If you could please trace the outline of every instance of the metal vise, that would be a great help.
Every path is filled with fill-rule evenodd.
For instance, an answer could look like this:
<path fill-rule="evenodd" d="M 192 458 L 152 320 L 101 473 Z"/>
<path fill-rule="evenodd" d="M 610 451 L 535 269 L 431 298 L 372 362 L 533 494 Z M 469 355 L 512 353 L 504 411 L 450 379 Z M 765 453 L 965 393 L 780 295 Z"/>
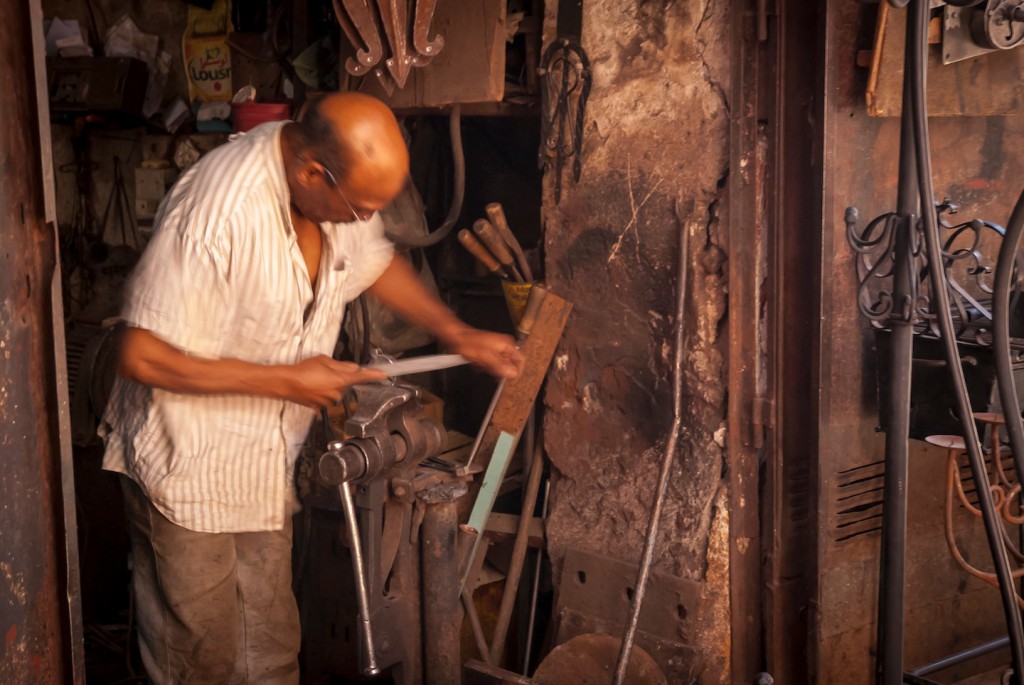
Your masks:
<path fill-rule="evenodd" d="M 362 384 L 351 387 L 358 407 L 344 425 L 345 439 L 328 441 L 328 448 L 316 461 L 314 473 L 320 484 L 337 490 L 342 503 L 351 552 L 359 614 L 359 666 L 363 674 L 373 676 L 390 667 L 396 683 L 416 685 L 420 682 L 420 648 L 418 631 L 410 635 L 407 626 L 420 623 L 418 545 L 412 545 L 413 507 L 416 500 L 412 485 L 419 463 L 443 451 L 446 435 L 442 424 L 425 416 L 418 388 L 406 385 Z"/>
<path fill-rule="evenodd" d="M 318 460 L 317 474 L 322 483 L 329 486 L 339 486 L 346 482 L 365 482 L 378 477 L 400 462 L 403 467 L 410 467 L 442 451 L 445 441 L 445 431 L 439 423 L 423 416 L 422 405 L 418 402 L 419 392 L 415 387 L 402 385 L 360 384 L 352 387 L 357 403 L 356 412 L 344 424 L 345 433 L 353 437 L 329 442 L 328 449 Z"/>

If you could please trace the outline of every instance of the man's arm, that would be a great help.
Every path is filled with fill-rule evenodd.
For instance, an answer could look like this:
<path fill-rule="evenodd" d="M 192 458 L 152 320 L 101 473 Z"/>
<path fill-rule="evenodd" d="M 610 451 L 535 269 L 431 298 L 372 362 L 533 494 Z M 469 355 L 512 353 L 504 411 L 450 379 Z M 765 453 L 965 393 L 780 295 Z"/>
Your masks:
<path fill-rule="evenodd" d="M 369 292 L 408 322 L 427 330 L 453 351 L 483 366 L 494 375 L 505 377 L 515 377 L 521 369 L 524 359 L 510 336 L 473 328 L 458 319 L 439 298 L 425 288 L 406 259 L 396 254 L 387 268 L 374 284 L 369 288 Z"/>
<path fill-rule="evenodd" d="M 335 403 L 340 400 L 348 385 L 385 380 L 384 372 L 365 370 L 354 364 L 335 361 L 326 356 L 318 356 L 293 365 L 261 365 L 234 359 L 218 359 L 208 360 L 191 357 L 144 329 L 130 327 L 123 336 L 119 368 L 119 374 L 130 380 L 161 389 L 186 394 L 246 394 L 288 400 L 314 408 Z"/>

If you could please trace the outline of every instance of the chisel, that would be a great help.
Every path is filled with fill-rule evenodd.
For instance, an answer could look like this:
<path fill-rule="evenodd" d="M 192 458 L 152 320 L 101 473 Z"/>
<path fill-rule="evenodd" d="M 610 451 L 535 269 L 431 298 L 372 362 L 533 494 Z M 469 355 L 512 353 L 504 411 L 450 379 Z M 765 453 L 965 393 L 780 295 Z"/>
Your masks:
<path fill-rule="evenodd" d="M 516 267 L 513 255 L 493 226 L 486 219 L 480 219 L 473 224 L 473 231 L 480 240 L 497 259 L 500 264 L 511 274 L 513 279 L 519 282 L 524 282 L 523 276 Z"/>
<path fill-rule="evenodd" d="M 510 274 L 495 258 L 479 240 L 468 229 L 461 229 L 458 234 L 458 239 L 465 249 L 475 257 L 492 273 L 506 279 L 510 278 Z"/>
<path fill-rule="evenodd" d="M 527 282 L 533 282 L 533 275 L 521 246 L 510 228 L 502 207 L 499 203 L 489 203 L 485 208 L 491 223 L 514 254 L 520 270 Z"/>

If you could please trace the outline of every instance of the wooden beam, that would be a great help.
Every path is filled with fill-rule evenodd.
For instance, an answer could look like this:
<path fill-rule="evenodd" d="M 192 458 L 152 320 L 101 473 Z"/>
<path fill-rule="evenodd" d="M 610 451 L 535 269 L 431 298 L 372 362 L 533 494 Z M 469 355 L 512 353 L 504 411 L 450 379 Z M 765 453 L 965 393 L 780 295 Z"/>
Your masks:
<path fill-rule="evenodd" d="M 493 539 L 501 539 L 514 536 L 518 530 L 520 515 L 492 512 L 486 524 L 485 535 Z M 533 517 L 529 525 L 528 537 L 530 547 L 537 548 L 545 548 L 545 542 L 544 519 L 537 517 Z"/>
<path fill-rule="evenodd" d="M 498 667 L 492 666 L 477 660 L 469 660 L 464 664 L 463 685 L 532 685 L 534 681 L 529 678 Z"/>

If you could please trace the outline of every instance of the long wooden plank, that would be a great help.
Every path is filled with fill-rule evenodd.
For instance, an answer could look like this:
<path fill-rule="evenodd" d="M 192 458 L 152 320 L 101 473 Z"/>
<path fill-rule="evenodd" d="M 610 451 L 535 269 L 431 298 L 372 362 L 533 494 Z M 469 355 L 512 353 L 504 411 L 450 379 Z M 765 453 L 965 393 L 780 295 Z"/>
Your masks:
<path fill-rule="evenodd" d="M 484 434 L 479 451 L 480 458 L 491 455 L 500 434 L 504 432 L 514 436 L 516 445 L 531 411 L 573 307 L 571 303 L 549 291 L 542 305 L 531 334 L 521 349 L 526 359 L 523 372 L 516 378 L 507 382 L 493 414 L 491 423 Z"/>

